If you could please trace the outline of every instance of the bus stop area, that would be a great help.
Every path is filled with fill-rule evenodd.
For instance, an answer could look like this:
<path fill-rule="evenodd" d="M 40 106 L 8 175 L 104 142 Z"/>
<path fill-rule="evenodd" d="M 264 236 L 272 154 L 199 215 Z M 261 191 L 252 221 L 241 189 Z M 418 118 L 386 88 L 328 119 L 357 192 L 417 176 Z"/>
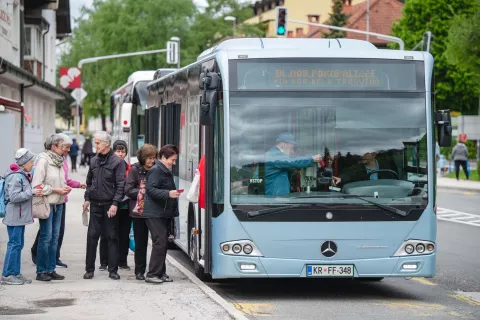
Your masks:
<path fill-rule="evenodd" d="M 175 282 L 155 285 L 136 280 L 133 269 L 134 265 L 133 252 L 129 252 L 128 261 L 131 271 L 119 270 L 121 280 L 115 281 L 108 278 L 108 272 L 96 270 L 93 280 L 84 280 L 87 228 L 82 223 L 82 209 L 84 190 L 75 189 L 70 193 L 67 205 L 65 237 L 62 248 L 62 260 L 69 265 L 67 269 L 57 267 L 57 272 L 66 277 L 64 281 L 52 281 L 48 283 L 35 281 L 35 266 L 32 262 L 30 250 L 38 230 L 38 222 L 27 226 L 25 232 L 25 246 L 22 252 L 21 273 L 34 282 L 21 286 L 0 286 L 0 317 L 7 319 L 140 319 L 233 319 L 225 309 L 206 294 L 198 285 L 191 281 L 187 275 L 171 264 L 167 262 L 167 272 Z M 0 235 L 0 256 L 4 257 L 8 238 L 6 229 L 2 228 Z M 81 168 L 78 173 L 72 174 L 71 178 L 85 181 L 87 169 Z M 97 255 L 97 266 L 99 266 L 99 260 Z M 3 258 L 0 265 L 3 269 Z"/>

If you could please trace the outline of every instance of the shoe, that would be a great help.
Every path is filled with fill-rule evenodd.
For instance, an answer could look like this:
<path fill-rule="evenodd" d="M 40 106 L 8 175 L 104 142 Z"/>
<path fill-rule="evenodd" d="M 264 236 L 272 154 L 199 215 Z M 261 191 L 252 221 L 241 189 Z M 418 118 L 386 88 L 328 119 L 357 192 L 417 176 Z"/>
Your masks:
<path fill-rule="evenodd" d="M 68 268 L 68 265 L 64 263 L 59 259 L 58 261 L 57 259 L 56 266 L 57 266 L 65 268 Z"/>
<path fill-rule="evenodd" d="M 145 280 L 146 283 L 159 284 L 160 284 L 164 282 L 161 278 L 157 277 L 149 277 L 147 276 Z"/>
<path fill-rule="evenodd" d="M 99 268 L 100 271 L 106 271 L 108 267 L 107 265 L 101 265 Z"/>
<path fill-rule="evenodd" d="M 86 272 L 83 277 L 85 279 L 92 279 L 94 276 L 94 272 Z"/>
<path fill-rule="evenodd" d="M 123 270 L 127 270 L 130 271 L 131 269 L 128 265 L 124 264 L 126 265 L 119 265 L 119 268 Z"/>
<path fill-rule="evenodd" d="M 52 280 L 52 276 L 51 278 L 47 273 L 38 273 L 36 277 L 36 280 L 39 281 L 50 281 Z"/>
<path fill-rule="evenodd" d="M 120 277 L 117 272 L 110 272 L 109 274 L 109 278 L 115 280 L 120 280 Z"/>
<path fill-rule="evenodd" d="M 144 281 L 145 279 L 145 277 L 143 273 L 137 273 L 136 275 L 136 279 L 139 280 Z"/>
<path fill-rule="evenodd" d="M 164 274 L 160 279 L 164 280 L 162 281 L 165 282 L 173 282 L 173 279 L 166 274 Z"/>
<path fill-rule="evenodd" d="M 13 275 L 6 277 L 2 277 L 0 281 L 1 284 L 4 285 L 23 285 L 25 282 L 22 280 Z"/>
<path fill-rule="evenodd" d="M 22 274 L 18 274 L 20 275 L 16 275 L 17 278 L 21 280 L 26 284 L 31 284 L 32 282 L 32 280 L 30 279 L 25 278 Z"/>
<path fill-rule="evenodd" d="M 64 280 L 65 278 L 65 276 L 60 275 L 55 271 L 47 273 L 48 275 L 49 276 L 50 276 L 52 280 Z"/>

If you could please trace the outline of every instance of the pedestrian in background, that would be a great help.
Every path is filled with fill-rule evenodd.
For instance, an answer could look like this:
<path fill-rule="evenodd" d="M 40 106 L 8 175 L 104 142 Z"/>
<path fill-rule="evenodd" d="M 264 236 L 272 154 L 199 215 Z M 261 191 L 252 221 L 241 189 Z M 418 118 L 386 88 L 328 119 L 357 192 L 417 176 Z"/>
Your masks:
<path fill-rule="evenodd" d="M 85 165 L 90 166 L 90 162 L 92 157 L 94 156 L 92 140 L 91 137 L 88 137 L 85 142 L 82 149 L 82 164 Z"/>
<path fill-rule="evenodd" d="M 459 180 L 459 176 L 460 166 L 461 166 L 465 174 L 467 180 L 469 180 L 469 176 L 467 167 L 468 155 L 468 150 L 465 144 L 466 140 L 463 136 L 460 136 L 457 144 L 453 149 L 452 154 L 452 158 L 454 161 L 456 175 L 456 179 Z"/>
<path fill-rule="evenodd" d="M 165 145 L 160 150 L 158 154 L 159 161 L 146 175 L 147 180 L 145 202 L 143 216 L 147 219 L 146 223 L 151 234 L 152 242 L 152 249 L 149 266 L 149 270 L 145 282 L 156 284 L 173 281 L 166 273 L 165 261 L 167 252 L 167 245 L 170 227 L 173 219 L 179 216 L 178 207 L 178 199 L 181 193 L 176 188 L 173 177 L 172 169 L 176 163 L 179 151 L 177 147 L 173 145 Z"/>
<path fill-rule="evenodd" d="M 34 162 L 34 154 L 28 149 L 21 148 L 15 154 L 15 164 L 11 164 L 5 175 L 4 188 L 6 204 L 6 210 L 3 222 L 6 225 L 9 239 L 7 245 L 2 275 L 1 284 L 12 285 L 22 285 L 26 283 L 31 283 L 31 280 L 25 278 L 20 272 L 21 266 L 21 252 L 24 246 L 24 241 L 25 225 L 33 223 L 32 210 L 32 198 L 34 194 L 31 185 L 31 177 L 29 173 L 32 169 Z M 35 195 L 41 196 L 41 189 L 35 190 Z"/>
<path fill-rule="evenodd" d="M 84 189 L 86 186 L 86 184 L 75 180 L 69 179 L 68 175 L 68 171 L 69 171 L 67 158 L 73 146 L 73 141 L 67 134 L 60 133 L 59 136 L 63 139 L 62 148 L 64 155 L 63 168 L 65 175 L 65 180 L 68 187 L 75 188 L 80 188 Z M 66 204 L 68 201 L 68 194 L 65 197 L 65 202 L 63 208 L 63 212 L 61 221 L 58 241 L 56 255 L 56 266 L 61 267 L 67 268 L 69 266 L 60 260 L 60 254 L 64 236 L 65 230 L 65 224 Z M 40 231 L 37 234 L 35 241 L 31 249 L 32 256 L 32 260 L 36 265 L 36 256 Z"/>
<path fill-rule="evenodd" d="M 46 197 L 50 206 L 50 213 L 47 219 L 39 219 L 40 225 L 40 232 L 37 253 L 37 275 L 36 279 L 40 281 L 63 280 L 65 277 L 55 272 L 57 259 L 57 248 L 66 195 L 72 190 L 66 183 L 65 174 L 63 167 L 64 157 L 63 159 L 64 152 L 62 147 L 63 141 L 60 135 L 56 134 L 49 135 L 45 142 L 45 147 L 46 151 L 40 154 L 36 163 L 32 184 L 34 188 L 40 188 L 42 191 L 42 195 Z"/>
<path fill-rule="evenodd" d="M 77 170 L 77 159 L 79 148 L 75 138 L 73 138 L 72 141 L 72 143 L 70 147 L 69 155 L 71 160 L 72 166 L 72 172 L 76 172 Z"/>
<path fill-rule="evenodd" d="M 137 156 L 138 162 L 132 165 L 128 176 L 125 188 L 125 193 L 129 198 L 129 213 L 133 221 L 133 225 L 135 246 L 134 256 L 135 262 L 135 275 L 137 280 L 145 280 L 145 276 L 147 261 L 148 234 L 147 219 L 143 216 L 144 208 L 144 198 L 146 191 L 146 177 L 147 173 L 155 164 L 157 153 L 156 147 L 150 144 L 144 144 L 137 152 Z"/>
<path fill-rule="evenodd" d="M 130 238 L 129 236 L 131 224 L 131 219 L 129 214 L 128 199 L 126 195 L 123 200 L 119 205 L 117 213 L 118 221 L 119 224 L 118 229 L 119 253 L 118 251 L 119 260 L 118 267 L 124 270 L 130 270 L 127 261 Z M 122 140 L 118 140 L 113 143 L 114 153 L 125 162 L 126 168 L 126 176 L 128 177 L 131 165 L 127 162 L 125 160 L 128 150 L 127 143 Z M 100 259 L 101 263 L 100 270 L 106 270 L 108 267 L 108 240 L 106 236 L 102 234 L 100 241 Z"/>
<path fill-rule="evenodd" d="M 83 210 L 90 208 L 90 218 L 87 236 L 86 271 L 84 275 L 84 279 L 92 279 L 94 276 L 98 242 L 103 230 L 108 240 L 108 265 L 109 277 L 114 280 L 119 280 L 118 269 L 118 221 L 117 212 L 119 204 L 123 201 L 126 176 L 126 167 L 125 162 L 115 155 L 111 145 L 111 138 L 108 133 L 101 131 L 95 133 L 94 140 L 96 147 L 97 155 L 93 157 L 87 175 L 87 185 Z"/>

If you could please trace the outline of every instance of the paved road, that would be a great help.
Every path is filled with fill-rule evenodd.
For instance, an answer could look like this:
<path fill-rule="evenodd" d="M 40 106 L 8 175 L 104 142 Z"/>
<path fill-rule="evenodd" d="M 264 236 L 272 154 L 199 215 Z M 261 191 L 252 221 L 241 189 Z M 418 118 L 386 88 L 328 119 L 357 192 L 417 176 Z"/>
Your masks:
<path fill-rule="evenodd" d="M 385 279 L 381 282 L 346 281 L 314 279 L 295 279 L 233 280 L 212 282 L 207 284 L 228 301 L 244 312 L 251 319 L 262 319 L 266 317 L 273 319 L 401 319 L 423 318 L 436 319 L 480 319 L 480 303 L 468 299 L 463 292 L 480 292 L 480 278 L 476 270 L 480 270 L 480 227 L 471 226 L 449 221 L 438 221 L 438 245 L 437 276 L 433 279 L 424 279 L 406 280 L 402 278 Z M 438 207 L 480 215 L 480 196 L 475 193 L 438 190 Z M 170 251 L 171 255 L 192 271 L 193 267 L 187 257 L 182 251 Z"/>

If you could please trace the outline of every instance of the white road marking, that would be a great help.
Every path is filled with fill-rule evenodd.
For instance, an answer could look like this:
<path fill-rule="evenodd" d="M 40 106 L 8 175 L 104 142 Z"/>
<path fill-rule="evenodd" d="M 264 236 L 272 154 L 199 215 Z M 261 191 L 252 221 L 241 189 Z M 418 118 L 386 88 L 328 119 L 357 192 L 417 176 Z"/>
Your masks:
<path fill-rule="evenodd" d="M 444 208 L 437 208 L 437 216 L 438 220 L 441 220 L 453 222 L 475 226 L 480 227 L 480 215 L 477 215 L 458 211 Z"/>

